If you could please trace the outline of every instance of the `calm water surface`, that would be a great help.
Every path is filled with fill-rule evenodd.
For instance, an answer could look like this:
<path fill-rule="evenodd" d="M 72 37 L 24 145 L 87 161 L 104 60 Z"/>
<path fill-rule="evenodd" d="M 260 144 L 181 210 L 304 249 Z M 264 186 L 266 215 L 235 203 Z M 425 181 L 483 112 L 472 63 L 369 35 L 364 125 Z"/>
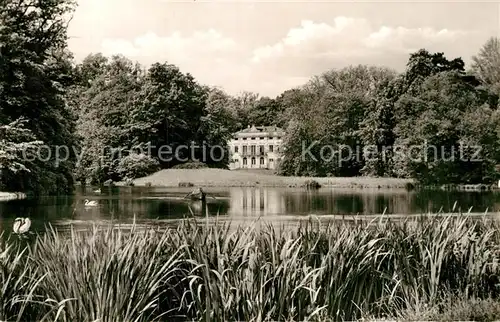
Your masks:
<path fill-rule="evenodd" d="M 369 215 L 385 213 L 390 214 L 418 214 L 442 211 L 451 211 L 456 202 L 456 207 L 466 211 L 471 207 L 473 212 L 495 212 L 500 210 L 500 192 L 459 192 L 431 191 L 409 192 L 402 190 L 362 190 L 323 188 L 316 191 L 307 191 L 302 189 L 266 188 L 206 188 L 207 193 L 215 197 L 208 200 L 209 214 L 233 220 L 254 220 L 260 216 L 265 219 L 288 221 L 303 218 L 309 214 L 322 215 Z M 75 196 L 43 197 L 38 200 L 18 200 L 0 203 L 0 230 L 11 231 L 13 220 L 17 217 L 31 217 L 33 230 L 43 230 L 47 223 L 62 228 L 71 225 L 86 225 L 96 222 L 132 223 L 134 214 L 138 223 L 175 222 L 190 214 L 202 217 L 201 206 L 197 203 L 189 202 L 182 198 L 192 189 L 188 188 L 124 187 L 102 188 L 102 194 L 93 193 L 96 188 L 86 187 L 78 187 Z M 84 207 L 84 199 L 95 200 L 99 203 L 97 207 Z"/>

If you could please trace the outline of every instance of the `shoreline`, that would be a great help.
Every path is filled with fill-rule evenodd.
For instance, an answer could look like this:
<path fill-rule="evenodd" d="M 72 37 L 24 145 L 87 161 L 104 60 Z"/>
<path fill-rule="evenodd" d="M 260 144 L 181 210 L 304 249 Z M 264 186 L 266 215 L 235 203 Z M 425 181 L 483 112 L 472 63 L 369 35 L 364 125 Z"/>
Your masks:
<path fill-rule="evenodd" d="M 164 169 L 145 177 L 136 179 L 132 181 L 135 186 L 185 187 L 190 187 L 190 185 L 198 187 L 272 187 L 295 188 L 304 187 L 308 181 L 314 180 L 323 187 L 328 188 L 359 189 L 369 188 L 382 189 L 406 189 L 408 184 L 413 184 L 413 180 L 409 179 L 364 177 L 308 177 L 282 176 L 256 171 L 213 169 Z M 127 184 L 124 182 L 118 182 L 119 187 Z"/>

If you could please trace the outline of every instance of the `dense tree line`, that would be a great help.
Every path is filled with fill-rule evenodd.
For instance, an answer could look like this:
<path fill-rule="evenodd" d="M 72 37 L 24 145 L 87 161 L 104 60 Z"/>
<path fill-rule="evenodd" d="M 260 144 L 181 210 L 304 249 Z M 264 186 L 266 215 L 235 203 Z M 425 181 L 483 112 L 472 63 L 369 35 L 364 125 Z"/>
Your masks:
<path fill-rule="evenodd" d="M 146 175 L 161 168 L 169 168 L 193 159 L 201 160 L 211 167 L 227 167 L 228 152 L 205 153 L 213 147 L 224 146 L 233 132 L 251 125 L 278 125 L 286 130 L 283 159 L 278 172 L 284 175 L 315 176 L 382 176 L 414 178 L 425 184 L 490 182 L 498 178 L 494 165 L 499 164 L 500 125 L 498 98 L 500 91 L 500 40 L 492 37 L 478 52 L 468 72 L 461 58 L 448 59 L 443 53 L 431 53 L 423 49 L 410 55 L 405 72 L 399 73 L 386 68 L 359 65 L 329 71 L 313 77 L 303 86 L 291 89 L 274 98 L 262 97 L 255 93 L 245 92 L 235 96 L 229 95 L 219 88 L 212 88 L 197 82 L 193 76 L 166 62 L 158 62 L 147 68 L 122 56 L 105 57 L 101 54 L 92 54 L 76 64 L 66 47 L 67 18 L 75 8 L 72 0 L 5 0 L 0 6 L 0 190 L 17 190 L 50 193 L 70 192 L 75 181 L 101 183 L 107 180 L 124 180 Z"/>
<path fill-rule="evenodd" d="M 362 66 L 350 67 L 341 70 L 330 71 L 312 79 L 308 84 L 296 91 L 296 99 L 287 108 L 290 122 L 287 128 L 286 151 L 280 170 L 283 175 L 332 176 L 348 176 L 365 175 L 416 178 L 421 184 L 474 183 L 491 182 L 499 177 L 494 168 L 500 157 L 498 153 L 500 123 L 498 106 L 500 59 L 500 50 L 497 39 L 491 39 L 474 59 L 473 69 L 466 74 L 461 57 L 449 60 L 441 53 L 430 53 L 423 49 L 410 55 L 406 70 L 399 75 L 386 69 Z"/>
<path fill-rule="evenodd" d="M 74 68 L 75 85 L 71 86 L 67 96 L 70 109 L 77 118 L 77 133 L 83 146 L 81 162 L 76 165 L 76 178 L 81 181 L 89 180 L 95 183 L 101 183 L 107 180 L 123 180 L 145 175 L 160 168 L 168 168 L 187 161 L 199 160 L 211 167 L 227 167 L 229 154 L 225 147 L 233 132 L 250 124 L 264 123 L 274 112 L 273 118 L 279 114 L 275 110 L 275 101 L 268 98 L 260 98 L 254 93 L 244 93 L 238 97 L 231 97 L 222 90 L 201 85 L 189 74 L 182 73 L 175 65 L 164 63 L 157 63 L 146 69 L 142 66 L 122 56 L 114 56 L 109 59 L 99 54 L 92 54 Z"/>

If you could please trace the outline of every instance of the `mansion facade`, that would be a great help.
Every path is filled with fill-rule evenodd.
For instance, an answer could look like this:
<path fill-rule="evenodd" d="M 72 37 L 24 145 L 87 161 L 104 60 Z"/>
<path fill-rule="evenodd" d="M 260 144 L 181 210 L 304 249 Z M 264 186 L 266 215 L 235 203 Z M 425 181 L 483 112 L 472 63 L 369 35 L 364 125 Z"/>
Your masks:
<path fill-rule="evenodd" d="M 276 169 L 281 160 L 282 142 L 285 133 L 281 128 L 274 126 L 250 126 L 247 128 L 235 133 L 232 140 L 230 140 L 229 145 L 231 156 L 230 158 L 229 169 Z"/>

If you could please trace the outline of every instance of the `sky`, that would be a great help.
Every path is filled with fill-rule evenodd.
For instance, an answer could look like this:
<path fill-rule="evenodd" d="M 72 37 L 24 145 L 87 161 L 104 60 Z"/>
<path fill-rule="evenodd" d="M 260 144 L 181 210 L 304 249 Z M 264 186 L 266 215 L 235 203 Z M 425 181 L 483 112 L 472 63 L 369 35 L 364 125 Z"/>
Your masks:
<path fill-rule="evenodd" d="M 332 69 L 339 69 L 350 65 L 365 64 L 390 67 L 398 71 L 404 70 L 409 54 L 421 48 L 434 52 L 444 52 L 449 59 L 461 57 L 467 64 L 489 37 L 500 36 L 500 2 L 428 1 L 345 1 L 253 1 L 237 0 L 229 1 L 119 0 L 78 0 L 78 5 L 68 29 L 68 45 L 78 62 L 89 54 L 100 52 L 107 56 L 121 54 L 146 66 L 156 62 L 175 64 L 185 73 L 189 72 L 202 84 L 221 87 L 230 94 L 252 91 L 262 95 L 274 97 L 286 90 L 306 83 L 311 77 Z"/>

